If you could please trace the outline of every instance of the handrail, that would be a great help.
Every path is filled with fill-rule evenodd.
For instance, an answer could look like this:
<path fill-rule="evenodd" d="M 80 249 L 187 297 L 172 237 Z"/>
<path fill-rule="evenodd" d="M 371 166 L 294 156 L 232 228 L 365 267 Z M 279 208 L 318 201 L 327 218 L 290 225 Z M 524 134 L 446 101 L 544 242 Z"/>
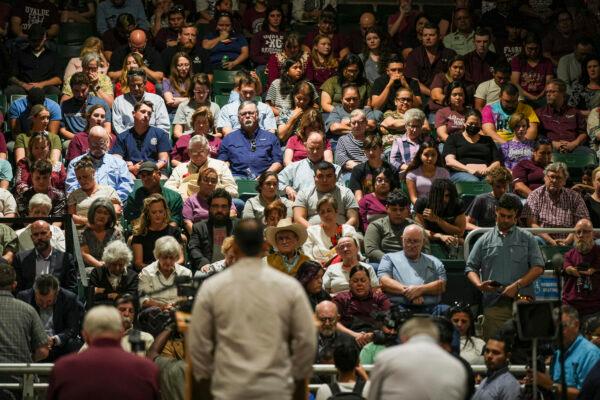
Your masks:
<path fill-rule="evenodd" d="M 479 228 L 475 229 L 468 233 L 464 241 L 464 247 L 463 245 L 464 253 L 464 259 L 466 263 L 470 252 L 470 241 L 476 236 L 487 232 L 495 228 L 492 227 L 487 227 L 485 228 Z M 520 228 L 520 229 L 534 233 L 570 233 L 574 232 L 574 228 Z M 600 229 L 594 229 L 594 232 L 600 233 Z"/>

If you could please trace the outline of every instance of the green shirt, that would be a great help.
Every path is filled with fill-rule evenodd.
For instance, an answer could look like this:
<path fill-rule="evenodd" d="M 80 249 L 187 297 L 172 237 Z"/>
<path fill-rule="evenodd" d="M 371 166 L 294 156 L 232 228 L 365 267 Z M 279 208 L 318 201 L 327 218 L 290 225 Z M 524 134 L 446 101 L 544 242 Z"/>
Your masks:
<path fill-rule="evenodd" d="M 371 342 L 364 346 L 360 353 L 360 365 L 370 365 L 374 364 L 376 355 L 382 350 L 386 349 L 386 345 L 375 344 Z"/>
<path fill-rule="evenodd" d="M 322 85 L 321 88 L 322 91 L 328 93 L 332 99 L 332 106 L 341 105 L 342 93 L 342 88 L 339 82 L 339 78 L 337 76 L 333 76 L 325 81 Z M 362 101 L 365 105 L 370 93 L 370 87 L 368 83 L 359 86 L 359 94 Z"/>
<path fill-rule="evenodd" d="M 26 150 L 26 157 L 30 156 L 29 155 L 28 150 L 28 146 L 32 133 L 31 132 L 27 133 L 22 133 L 17 135 L 15 142 L 14 149 L 23 148 Z M 58 150 L 62 151 L 62 146 L 60 138 L 58 135 L 52 133 L 48 133 L 50 141 L 51 150 Z"/>

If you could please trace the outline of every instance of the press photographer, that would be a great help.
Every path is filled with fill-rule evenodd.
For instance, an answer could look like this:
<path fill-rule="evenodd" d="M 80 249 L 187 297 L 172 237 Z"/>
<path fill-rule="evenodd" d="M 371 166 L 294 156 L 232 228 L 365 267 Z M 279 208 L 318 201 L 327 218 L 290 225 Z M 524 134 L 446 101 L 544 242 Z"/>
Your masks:
<path fill-rule="evenodd" d="M 394 307 L 386 312 L 376 312 L 372 314 L 374 318 L 382 323 L 381 330 L 377 330 L 373 332 L 373 341 L 364 346 L 360 353 L 360 363 L 363 365 L 369 365 L 374 363 L 375 357 L 378 353 L 386 348 L 400 343 L 398 334 L 399 330 L 403 323 L 412 317 L 412 313 L 408 311 L 400 309 L 399 307 Z"/>

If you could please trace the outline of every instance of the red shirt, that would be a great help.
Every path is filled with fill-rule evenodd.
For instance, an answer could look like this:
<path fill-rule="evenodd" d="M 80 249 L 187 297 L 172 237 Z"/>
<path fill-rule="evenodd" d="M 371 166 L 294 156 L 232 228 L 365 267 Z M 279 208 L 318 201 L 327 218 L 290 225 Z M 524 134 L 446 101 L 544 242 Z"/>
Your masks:
<path fill-rule="evenodd" d="M 384 293 L 371 291 L 370 295 L 364 299 L 360 299 L 356 297 L 349 291 L 339 293 L 333 298 L 333 302 L 337 305 L 340 316 L 340 321 L 344 326 L 354 330 L 371 330 L 374 328 L 366 329 L 369 325 L 374 326 L 376 322 L 372 315 L 373 312 L 380 311 L 385 311 L 390 309 L 391 305 L 390 301 Z M 363 322 L 360 327 L 354 325 L 357 319 Z"/>
<path fill-rule="evenodd" d="M 547 136 L 552 141 L 558 141 L 565 140 L 570 142 L 576 139 L 579 134 L 586 132 L 586 120 L 579 110 L 573 107 L 569 107 L 565 104 L 560 110 L 556 110 L 549 105 L 547 105 L 537 110 L 536 113 L 540 121 L 541 132 Z"/>

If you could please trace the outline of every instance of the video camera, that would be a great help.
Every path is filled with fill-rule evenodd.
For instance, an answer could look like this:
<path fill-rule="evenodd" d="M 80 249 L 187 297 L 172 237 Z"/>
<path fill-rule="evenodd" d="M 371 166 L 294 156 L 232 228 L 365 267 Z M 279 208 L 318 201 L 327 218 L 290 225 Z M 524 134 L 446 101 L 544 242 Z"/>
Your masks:
<path fill-rule="evenodd" d="M 387 347 L 394 345 L 399 344 L 398 332 L 401 326 L 408 320 L 413 317 L 413 313 L 397 306 L 393 306 L 390 310 L 386 311 L 373 312 L 371 316 L 382 324 L 382 327 L 384 327 L 391 331 L 391 333 L 386 333 L 382 330 L 375 330 L 373 333 L 373 344 L 383 345 Z"/>

